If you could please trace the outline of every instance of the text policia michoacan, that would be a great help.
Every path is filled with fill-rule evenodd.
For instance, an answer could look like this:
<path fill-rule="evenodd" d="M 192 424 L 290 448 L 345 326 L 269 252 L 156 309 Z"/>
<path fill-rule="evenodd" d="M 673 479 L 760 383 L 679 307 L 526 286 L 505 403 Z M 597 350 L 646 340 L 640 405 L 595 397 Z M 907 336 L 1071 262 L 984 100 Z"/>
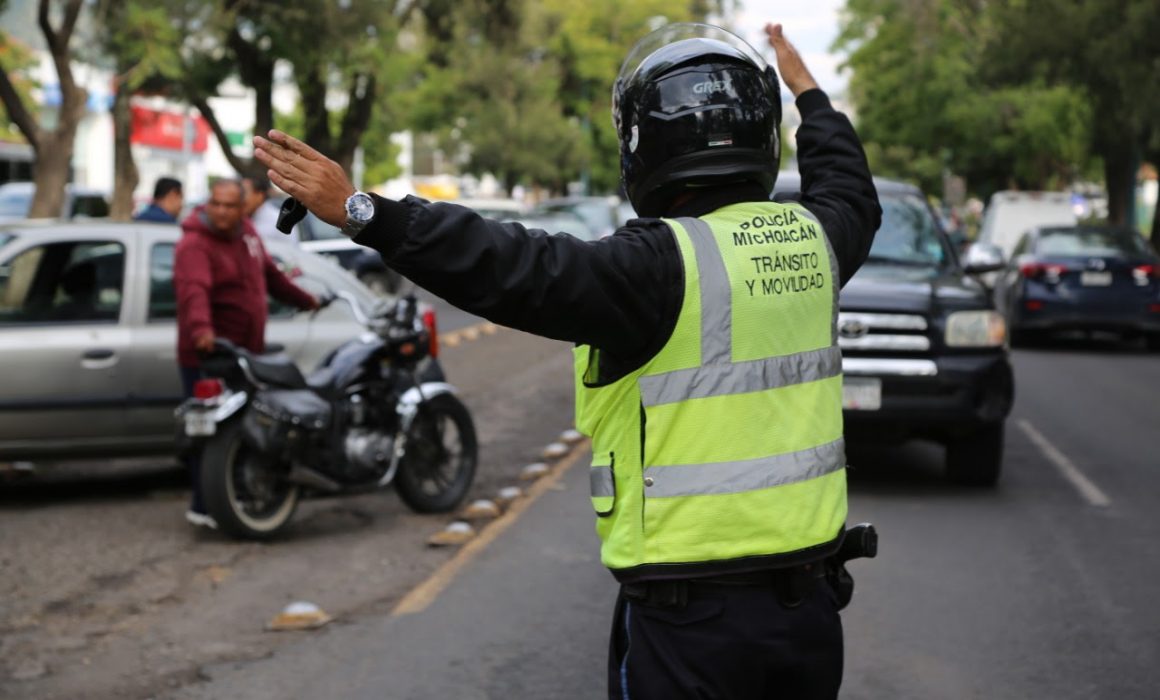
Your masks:
<path fill-rule="evenodd" d="M 802 292 L 825 287 L 825 276 L 821 271 L 821 264 L 828 264 L 816 251 L 767 255 L 748 256 L 756 277 L 744 280 L 751 297 L 759 293 L 766 296 Z M 736 247 L 791 243 L 817 240 L 819 234 L 815 225 L 808 221 L 802 222 L 793 210 L 778 214 L 758 216 L 741 224 L 741 231 L 733 232 L 733 242 Z"/>

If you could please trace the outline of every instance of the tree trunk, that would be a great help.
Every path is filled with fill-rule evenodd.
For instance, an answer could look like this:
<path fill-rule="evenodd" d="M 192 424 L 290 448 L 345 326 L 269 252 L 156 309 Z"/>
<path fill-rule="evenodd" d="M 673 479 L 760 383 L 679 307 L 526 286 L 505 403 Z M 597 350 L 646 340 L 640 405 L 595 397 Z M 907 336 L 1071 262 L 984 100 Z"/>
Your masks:
<path fill-rule="evenodd" d="M 130 92 L 123 82 L 118 83 L 112 109 L 114 137 L 114 187 L 109 217 L 113 220 L 124 221 L 130 219 L 134 210 L 133 194 L 139 182 L 139 175 L 131 148 L 132 117 L 130 107 Z"/>
<path fill-rule="evenodd" d="M 234 152 L 228 136 L 218 120 L 212 108 L 205 97 L 198 95 L 190 98 L 191 103 L 207 121 L 227 160 L 240 176 L 259 176 L 265 173 L 265 167 L 255 159 L 243 159 Z"/>
<path fill-rule="evenodd" d="M 1130 208 L 1130 198 L 1135 197 L 1135 184 L 1136 174 L 1133 168 L 1134 162 L 1131 149 L 1121 148 L 1107 149 L 1103 154 L 1105 177 L 1108 196 L 1108 220 L 1111 225 L 1130 225 L 1127 219 Z"/>
<path fill-rule="evenodd" d="M 69 45 L 83 2 L 79 0 L 71 0 L 65 5 L 61 24 L 58 28 L 51 25 L 48 0 L 40 0 L 38 7 L 38 22 L 50 51 L 59 82 L 61 97 L 57 127 L 51 132 L 43 133 L 35 142 L 36 163 L 34 180 L 36 188 L 32 201 L 29 216 L 34 218 L 57 217 L 62 213 L 66 186 L 69 180 L 76 130 L 85 113 L 88 91 L 76 85 L 70 65 L 71 58 Z"/>
<path fill-rule="evenodd" d="M 73 140 L 75 127 L 66 136 L 56 132 L 46 133 L 41 142 L 43 147 L 38 150 L 34 174 L 35 192 L 29 214 L 30 218 L 59 218 L 64 210 L 66 188 L 69 181 L 69 172 L 73 151 Z"/>

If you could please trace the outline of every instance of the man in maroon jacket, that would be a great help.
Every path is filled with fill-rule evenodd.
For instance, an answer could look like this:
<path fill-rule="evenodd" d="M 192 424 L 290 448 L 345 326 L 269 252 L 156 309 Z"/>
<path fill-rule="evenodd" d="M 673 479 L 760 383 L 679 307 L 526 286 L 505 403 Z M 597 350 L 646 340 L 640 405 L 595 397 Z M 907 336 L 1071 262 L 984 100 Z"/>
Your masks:
<path fill-rule="evenodd" d="M 192 212 L 182 225 L 184 235 L 176 247 L 174 269 L 174 283 L 177 300 L 178 337 L 178 361 L 186 397 L 191 396 L 194 383 L 200 378 L 199 353 L 211 351 L 218 336 L 252 352 L 261 353 L 265 347 L 265 326 L 268 314 L 267 292 L 278 300 L 305 310 L 318 309 L 318 300 L 298 287 L 280 271 L 265 249 L 261 239 L 243 213 L 243 188 L 237 180 L 219 180 L 212 185 L 209 202 Z M 217 527 L 205 512 L 200 490 L 199 461 L 195 458 L 188 461 L 192 490 L 192 502 L 186 517 L 192 524 Z"/>

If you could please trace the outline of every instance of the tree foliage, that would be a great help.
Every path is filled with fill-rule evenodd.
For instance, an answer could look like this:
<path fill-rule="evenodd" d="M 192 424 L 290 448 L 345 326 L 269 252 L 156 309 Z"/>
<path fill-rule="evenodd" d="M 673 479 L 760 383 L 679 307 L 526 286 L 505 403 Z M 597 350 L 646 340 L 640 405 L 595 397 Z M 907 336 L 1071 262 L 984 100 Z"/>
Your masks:
<path fill-rule="evenodd" d="M 1140 156 L 1160 161 L 1160 131 L 1155 118 L 1160 102 L 1160 5 L 1151 0 L 847 0 L 837 47 L 848 52 L 847 65 L 853 72 L 849 88 L 875 172 L 914 179 L 934 190 L 945 170 L 965 176 L 972 191 L 984 195 L 1003 187 L 1056 189 L 1092 172 L 1094 159 L 1101 162 L 1109 195 L 1110 220 L 1123 222 L 1133 191 Z"/>
<path fill-rule="evenodd" d="M 31 91 L 37 85 L 30 72 L 37 64 L 35 56 L 27 46 L 4 32 L 0 32 L 0 70 L 9 76 L 18 99 L 24 105 L 32 105 Z M 24 140 L 23 134 L 10 116 L 5 103 L 0 100 L 0 140 Z"/>
<path fill-rule="evenodd" d="M 940 191 L 943 176 L 949 172 L 965 176 L 971 189 L 984 195 L 1002 188 L 1040 189 L 1057 187 L 1071 180 L 1087 158 L 1086 137 L 1092 113 L 1082 92 L 1071 86 L 1029 80 L 1017 86 L 1005 86 L 987 76 L 987 51 L 997 32 L 991 4 L 976 0 L 848 0 L 836 46 L 849 52 L 846 64 L 853 72 L 849 88 L 874 172 L 917 181 L 928 191 Z"/>

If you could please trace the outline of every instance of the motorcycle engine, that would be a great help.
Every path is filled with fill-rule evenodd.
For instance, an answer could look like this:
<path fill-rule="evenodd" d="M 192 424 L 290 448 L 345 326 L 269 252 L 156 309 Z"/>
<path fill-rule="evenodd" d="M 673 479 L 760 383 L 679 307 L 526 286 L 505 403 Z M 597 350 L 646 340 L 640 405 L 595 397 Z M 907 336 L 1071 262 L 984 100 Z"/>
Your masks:
<path fill-rule="evenodd" d="M 358 428 L 353 428 L 347 432 L 344 447 L 347 464 L 357 469 L 377 473 L 383 471 L 390 463 L 394 447 L 394 441 L 393 437 L 385 433 Z"/>

